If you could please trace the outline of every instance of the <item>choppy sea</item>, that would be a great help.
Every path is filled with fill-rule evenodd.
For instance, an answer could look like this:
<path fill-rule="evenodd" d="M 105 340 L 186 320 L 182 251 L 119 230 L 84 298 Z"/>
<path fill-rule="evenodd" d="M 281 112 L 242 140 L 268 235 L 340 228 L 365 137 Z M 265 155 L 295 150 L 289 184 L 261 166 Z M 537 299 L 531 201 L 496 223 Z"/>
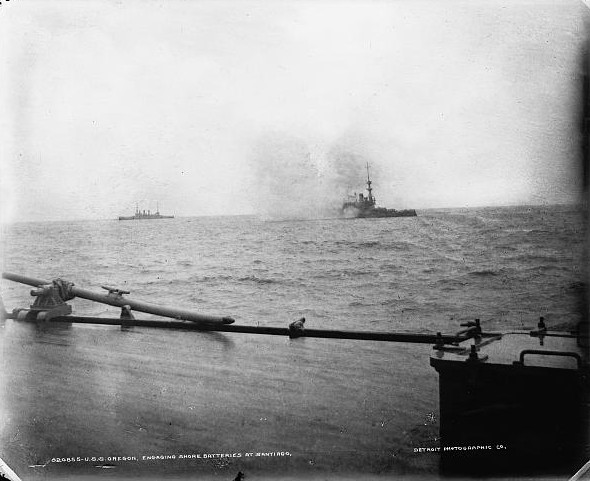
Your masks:
<path fill-rule="evenodd" d="M 347 340 L 293 339 L 243 334 L 185 332 L 140 328 L 129 329 L 92 325 L 39 326 L 7 320 L 2 323 L 0 344 L 3 368 L 1 397 L 0 456 L 27 479 L 99 477 L 115 479 L 139 476 L 176 479 L 233 479 L 240 470 L 249 479 L 321 479 L 337 474 L 340 479 L 391 476 L 425 477 L 437 476 L 437 454 L 413 452 L 416 447 L 436 446 L 438 430 L 438 378 L 428 362 L 432 346 Z M 485 331 L 534 328 L 541 315 L 550 327 L 572 326 L 583 317 L 587 272 L 586 225 L 579 207 L 564 205 L 425 210 L 413 218 L 302 220 L 265 221 L 254 217 L 202 217 L 136 221 L 89 221 L 18 223 L 2 226 L 2 270 L 43 279 L 64 278 L 85 289 L 99 291 L 102 284 L 130 290 L 132 298 L 235 318 L 237 324 L 284 327 L 303 316 L 309 328 L 355 330 L 454 333 L 462 322 L 479 318 Z M 30 287 L 2 280 L 1 293 L 7 309 L 31 304 Z M 119 317 L 118 309 L 76 298 L 71 304 L 78 315 Z M 203 454 L 232 454 L 208 458 Z"/>

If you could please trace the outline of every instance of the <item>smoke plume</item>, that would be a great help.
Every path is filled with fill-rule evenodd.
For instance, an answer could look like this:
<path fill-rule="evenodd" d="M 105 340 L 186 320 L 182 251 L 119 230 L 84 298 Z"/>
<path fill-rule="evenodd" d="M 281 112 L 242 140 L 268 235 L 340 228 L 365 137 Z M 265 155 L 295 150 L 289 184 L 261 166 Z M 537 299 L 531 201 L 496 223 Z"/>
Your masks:
<path fill-rule="evenodd" d="M 329 144 L 310 142 L 287 134 L 273 133 L 265 136 L 258 141 L 253 150 L 252 163 L 254 177 L 253 188 L 253 201 L 256 213 L 265 219 L 313 219 L 337 217 L 341 215 L 340 209 L 349 194 L 361 192 L 365 187 L 367 161 L 371 165 L 371 176 L 379 170 L 376 164 L 372 160 L 366 145 L 358 135 L 348 134 Z"/>

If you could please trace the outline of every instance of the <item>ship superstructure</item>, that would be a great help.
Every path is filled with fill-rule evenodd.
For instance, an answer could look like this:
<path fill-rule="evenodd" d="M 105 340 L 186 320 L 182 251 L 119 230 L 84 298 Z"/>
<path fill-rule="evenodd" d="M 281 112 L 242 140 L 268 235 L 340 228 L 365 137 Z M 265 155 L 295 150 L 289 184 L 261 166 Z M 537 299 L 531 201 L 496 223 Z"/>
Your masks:
<path fill-rule="evenodd" d="M 161 215 L 159 211 L 159 205 L 157 204 L 156 212 L 153 213 L 149 210 L 140 210 L 138 204 L 136 204 L 136 208 L 135 212 L 133 216 L 119 216 L 117 220 L 140 220 L 161 219 L 165 219 L 174 218 L 174 216 L 166 215 Z"/>
<path fill-rule="evenodd" d="M 341 210 L 344 217 L 367 218 L 394 217 L 411 217 L 417 215 L 415 209 L 396 210 L 377 206 L 376 200 L 372 193 L 373 189 L 369 169 L 369 163 L 366 164 L 367 174 L 367 188 L 368 196 L 361 193 L 350 196 L 346 202 L 344 202 Z"/>

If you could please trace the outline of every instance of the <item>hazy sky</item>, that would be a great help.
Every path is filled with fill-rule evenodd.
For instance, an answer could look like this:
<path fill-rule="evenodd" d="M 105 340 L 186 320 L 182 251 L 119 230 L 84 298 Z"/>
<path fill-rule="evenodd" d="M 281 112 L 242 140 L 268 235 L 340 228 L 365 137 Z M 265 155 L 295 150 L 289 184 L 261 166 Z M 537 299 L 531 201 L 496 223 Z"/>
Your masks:
<path fill-rule="evenodd" d="M 339 205 L 346 193 L 364 189 L 364 163 L 370 162 L 378 204 L 391 208 L 416 208 L 573 202 L 580 188 L 578 167 L 580 82 L 579 59 L 587 8 L 579 1 L 298 1 L 100 0 L 70 1 L 14 0 L 0 5 L 0 162 L 1 220 L 105 219 L 132 213 L 136 206 L 178 215 L 257 214 L 265 216 L 323 216 L 325 208 Z"/>

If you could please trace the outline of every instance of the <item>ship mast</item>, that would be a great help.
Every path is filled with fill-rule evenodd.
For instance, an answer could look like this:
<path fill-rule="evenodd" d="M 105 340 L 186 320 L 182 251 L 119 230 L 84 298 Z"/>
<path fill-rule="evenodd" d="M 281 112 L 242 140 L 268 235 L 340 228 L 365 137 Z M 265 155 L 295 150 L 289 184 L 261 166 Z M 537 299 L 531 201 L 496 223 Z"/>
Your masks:
<path fill-rule="evenodd" d="M 374 203 L 375 201 L 372 195 L 372 186 L 371 188 L 372 181 L 370 180 L 369 171 L 369 165 L 367 161 L 366 165 L 367 171 L 367 186 L 368 196 L 369 202 Z"/>

